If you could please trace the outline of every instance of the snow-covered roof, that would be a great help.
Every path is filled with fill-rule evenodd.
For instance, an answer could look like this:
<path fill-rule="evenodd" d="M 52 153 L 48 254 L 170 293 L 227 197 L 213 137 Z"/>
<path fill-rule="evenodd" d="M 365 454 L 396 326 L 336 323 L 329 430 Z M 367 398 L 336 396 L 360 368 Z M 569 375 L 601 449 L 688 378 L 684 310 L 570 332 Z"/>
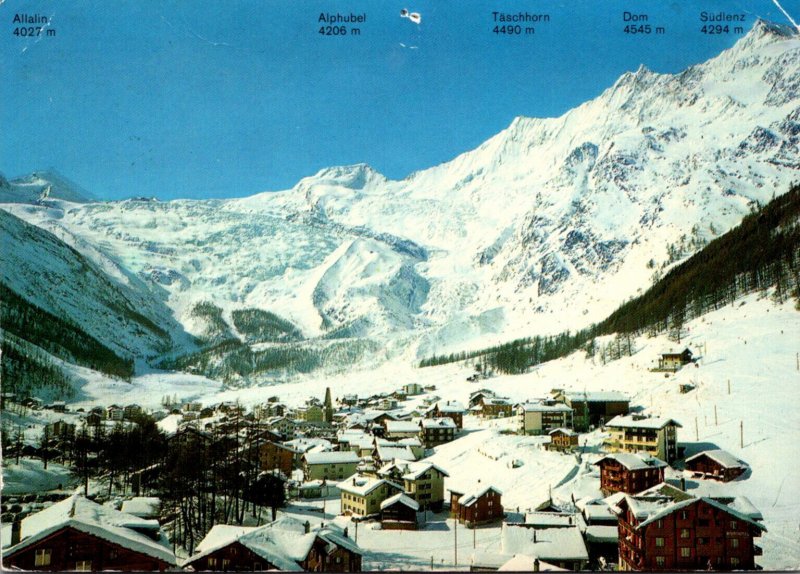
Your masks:
<path fill-rule="evenodd" d="M 557 428 L 552 430 L 547 434 L 552 435 L 558 433 L 563 434 L 567 436 L 576 436 L 579 434 L 578 433 L 571 429 L 565 428 L 561 427 L 563 428 Z"/>
<path fill-rule="evenodd" d="M 657 469 L 667 467 L 667 463 L 653 456 L 646 453 L 632 453 L 621 452 L 609 454 L 592 464 L 600 466 L 603 461 L 608 460 L 613 460 L 630 470 Z"/>
<path fill-rule="evenodd" d="M 403 480 L 416 480 L 425 473 L 432 469 L 436 470 L 444 476 L 449 478 L 449 474 L 443 469 L 434 463 L 427 461 L 421 461 L 415 462 L 398 460 L 383 466 L 378 472 L 379 476 L 389 476 L 395 468 L 400 473 Z"/>
<path fill-rule="evenodd" d="M 575 391 L 567 391 L 562 394 L 572 402 L 630 402 L 630 399 L 623 393 L 616 391 L 591 391 L 587 392 Z"/>
<path fill-rule="evenodd" d="M 395 443 L 403 446 L 416 447 L 421 447 L 422 443 L 418 436 L 412 437 L 406 437 L 399 440 Z"/>
<path fill-rule="evenodd" d="M 450 418 L 446 417 L 437 417 L 439 418 L 422 419 L 421 424 L 424 429 L 439 428 L 449 428 L 456 429 L 457 427 L 456 423 Z"/>
<path fill-rule="evenodd" d="M 552 528 L 532 528 L 521 525 L 515 525 L 503 524 L 501 538 L 502 551 L 507 554 L 524 554 L 536 556 L 545 561 L 578 560 L 588 560 L 588 553 L 584 540 L 578 527 Z"/>
<path fill-rule="evenodd" d="M 711 497 L 696 497 L 673 487 L 656 489 L 660 487 L 670 485 L 659 485 L 635 496 L 625 495 L 625 500 L 631 511 L 640 522 L 635 528 L 639 529 L 676 511 L 701 501 L 726 512 L 765 531 L 767 529 L 747 513 L 743 512 L 744 506 L 729 505 Z M 669 494 L 655 494 L 655 492 L 667 493 Z"/>
<path fill-rule="evenodd" d="M 720 449 L 715 449 L 701 452 L 686 459 L 687 463 L 699 458 L 705 456 L 716 462 L 724 468 L 740 468 L 745 469 L 750 468 L 748 464 L 727 451 Z"/>
<path fill-rule="evenodd" d="M 386 431 L 388 433 L 418 433 L 420 427 L 416 422 L 408 421 L 387 420 L 385 423 Z"/>
<path fill-rule="evenodd" d="M 76 494 L 22 520 L 21 527 L 21 541 L 13 547 L 5 548 L 3 553 L 6 557 L 39 541 L 62 529 L 69 527 L 139 553 L 156 558 L 171 565 L 176 565 L 175 556 L 164 537 L 157 541 L 135 530 L 160 531 L 158 521 L 145 519 L 98 504 Z"/>
<path fill-rule="evenodd" d="M 471 488 L 465 491 L 461 497 L 457 500 L 459 505 L 468 507 L 475 503 L 481 497 L 491 490 L 500 495 L 502 495 L 502 491 L 488 483 L 477 483 Z M 459 493 L 459 491 L 451 490 L 451 492 Z"/>
<path fill-rule="evenodd" d="M 124 501 L 121 507 L 121 511 L 136 516 L 143 518 L 156 517 L 160 509 L 161 501 L 159 497 L 135 497 L 130 500 Z"/>
<path fill-rule="evenodd" d="M 446 401 L 439 401 L 436 406 L 439 412 L 458 413 L 462 413 L 466 411 L 466 407 L 461 403 L 457 401 L 451 400 Z"/>
<path fill-rule="evenodd" d="M 579 520 L 578 515 L 573 514 L 550 512 L 531 512 L 525 514 L 525 524 L 530 526 L 549 527 L 567 527 L 579 524 Z"/>
<path fill-rule="evenodd" d="M 377 448 L 377 456 L 380 461 L 387 461 L 396 459 L 401 460 L 415 461 L 418 458 L 409 446 L 387 446 L 379 445 Z"/>
<path fill-rule="evenodd" d="M 604 426 L 615 428 L 633 428 L 656 429 L 660 429 L 672 424 L 677 427 L 682 428 L 680 423 L 671 418 L 665 417 L 642 417 L 634 415 L 619 415 L 607 422 Z"/>
<path fill-rule="evenodd" d="M 342 491 L 360 496 L 366 496 L 373 491 L 384 484 L 387 484 L 396 489 L 402 492 L 403 488 L 401 485 L 385 479 L 359 475 L 355 474 L 337 484 L 338 488 Z"/>
<path fill-rule="evenodd" d="M 538 560 L 538 570 L 541 572 L 567 572 L 568 570 L 554 565 L 537 558 L 538 557 L 522 554 L 517 554 L 499 566 L 498 571 L 525 572 L 531 572 L 535 570 L 534 562 Z"/>
<path fill-rule="evenodd" d="M 355 452 L 349 451 L 328 451 L 324 452 L 310 452 L 303 455 L 308 465 L 317 464 L 342 464 L 351 463 L 356 464 L 360 461 L 360 457 Z"/>
<path fill-rule="evenodd" d="M 585 534 L 587 542 L 596 543 L 618 543 L 618 525 L 591 525 L 586 528 Z"/>
<path fill-rule="evenodd" d="M 518 408 L 525 412 L 571 412 L 573 409 L 562 403 L 558 403 L 551 405 L 539 402 L 519 403 Z"/>
<path fill-rule="evenodd" d="M 415 511 L 419 510 L 419 504 L 414 500 L 402 492 L 401 492 L 381 502 L 380 506 L 381 510 L 382 510 L 398 502 L 410 508 Z"/>
<path fill-rule="evenodd" d="M 594 522 L 609 522 L 613 521 L 616 522 L 617 518 L 610 508 L 607 504 L 601 503 L 603 504 L 591 504 L 585 505 L 582 509 L 587 521 Z"/>

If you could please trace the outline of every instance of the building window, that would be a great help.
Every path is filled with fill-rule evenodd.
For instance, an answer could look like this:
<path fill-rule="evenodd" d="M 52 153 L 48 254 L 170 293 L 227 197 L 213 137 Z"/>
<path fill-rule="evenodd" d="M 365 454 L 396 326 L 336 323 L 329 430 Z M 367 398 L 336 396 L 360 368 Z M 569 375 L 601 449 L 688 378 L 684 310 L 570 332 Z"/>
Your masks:
<path fill-rule="evenodd" d="M 691 556 L 691 548 L 687 547 L 683 547 L 679 550 L 681 550 L 681 557 L 687 558 Z"/>
<path fill-rule="evenodd" d="M 656 537 L 655 542 L 656 547 L 664 547 L 665 543 L 665 539 L 662 537 Z"/>
<path fill-rule="evenodd" d="M 48 548 L 46 549 L 37 549 L 35 552 L 35 566 L 49 566 L 51 563 L 51 556 L 52 550 Z"/>
<path fill-rule="evenodd" d="M 657 519 L 657 528 L 661 529 L 662 527 L 663 529 L 663 520 L 659 519 L 658 521 Z"/>
<path fill-rule="evenodd" d="M 737 529 L 738 523 L 737 525 L 737 521 L 730 521 L 730 529 L 734 530 Z"/>
<path fill-rule="evenodd" d="M 690 530 L 685 528 L 680 530 L 682 531 L 681 532 L 680 537 L 685 539 L 686 538 L 690 538 Z"/>
<path fill-rule="evenodd" d="M 685 511 L 681 511 L 681 518 L 682 520 L 686 520 L 688 518 L 688 514 L 687 511 L 683 510 Z"/>
<path fill-rule="evenodd" d="M 216 569 L 217 565 L 217 558 L 213 557 L 209 557 L 207 560 L 207 565 L 209 569 Z"/>
<path fill-rule="evenodd" d="M 731 557 L 730 560 L 730 565 L 733 567 L 735 567 L 739 565 L 739 558 L 735 557 Z"/>
<path fill-rule="evenodd" d="M 92 566 L 92 564 L 91 560 L 85 560 L 81 561 L 76 561 L 75 571 L 91 571 L 92 569 L 91 564 Z"/>
<path fill-rule="evenodd" d="M 733 538 L 729 541 L 731 542 L 731 547 L 734 548 L 738 548 L 739 546 L 739 539 L 735 538 Z"/>
<path fill-rule="evenodd" d="M 657 566 L 661 567 L 665 566 L 665 557 L 663 556 L 656 556 L 655 558 L 656 564 Z"/>
<path fill-rule="evenodd" d="M 223 570 L 227 570 L 229 568 L 230 564 L 230 560 L 228 559 L 222 559 L 222 568 Z"/>

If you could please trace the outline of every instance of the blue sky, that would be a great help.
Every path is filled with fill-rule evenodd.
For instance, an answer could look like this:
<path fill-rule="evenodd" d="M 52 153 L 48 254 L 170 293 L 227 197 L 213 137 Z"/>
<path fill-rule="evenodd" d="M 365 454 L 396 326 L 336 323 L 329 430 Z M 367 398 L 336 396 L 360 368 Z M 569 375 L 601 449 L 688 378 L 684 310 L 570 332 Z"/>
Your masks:
<path fill-rule="evenodd" d="M 771 0 L 633 0 L 502 0 L 338 0 L 166 1 L 162 0 L 53 2 L 8 0 L 0 6 L 0 112 L 0 170 L 9 178 L 52 167 L 104 200 L 140 195 L 174 198 L 236 197 L 286 188 L 323 167 L 364 162 L 393 179 L 442 162 L 476 146 L 508 125 L 515 116 L 555 116 L 601 93 L 623 73 L 644 64 L 658 72 L 676 72 L 715 55 L 735 42 L 737 34 L 701 35 L 700 11 L 747 14 L 746 30 L 759 17 L 786 22 Z M 520 38 L 493 35 L 493 10 L 550 14 L 550 23 L 536 24 L 534 34 Z M 367 13 L 359 36 L 325 37 L 318 34 L 320 12 Z M 50 15 L 57 35 L 33 40 L 13 36 L 15 13 Z M 631 36 L 622 33 L 624 10 L 649 14 L 651 24 L 666 27 L 665 35 Z M 419 27 L 398 15 L 403 7 L 423 14 Z M 800 0 L 783 0 L 783 6 L 797 17 Z"/>

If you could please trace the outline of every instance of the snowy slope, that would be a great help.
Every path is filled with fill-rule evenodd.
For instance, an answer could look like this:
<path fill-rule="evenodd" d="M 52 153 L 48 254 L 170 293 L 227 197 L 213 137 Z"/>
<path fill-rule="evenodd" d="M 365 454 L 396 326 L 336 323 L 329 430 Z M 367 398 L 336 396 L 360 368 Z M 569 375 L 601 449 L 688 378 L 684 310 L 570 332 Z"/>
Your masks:
<path fill-rule="evenodd" d="M 98 265 L 47 231 L 29 224 L 5 211 L 0 211 L 0 243 L 4 246 L 0 253 L 0 281 L 29 302 L 52 314 L 71 322 L 124 357 L 153 357 L 165 352 L 175 343 L 188 343 L 179 324 L 172 317 L 171 311 L 162 302 L 157 292 L 141 281 L 117 269 L 127 281 L 121 282 L 109 271 L 114 265 L 108 260 L 104 266 Z"/>
<path fill-rule="evenodd" d="M 731 305 L 687 323 L 688 338 L 682 342 L 701 356 L 697 367 L 689 366 L 673 375 L 650 372 L 660 353 L 676 346 L 665 337 L 642 337 L 634 341 L 635 355 L 603 365 L 599 359 L 588 359 L 583 352 L 542 365 L 526 375 L 494 377 L 472 385 L 464 380 L 473 371 L 469 365 L 450 365 L 414 370 L 395 363 L 369 373 L 353 373 L 331 378 L 311 378 L 247 390 L 225 390 L 201 398 L 205 404 L 237 399 L 249 406 L 263 401 L 267 395 L 277 395 L 289 405 L 300 405 L 310 396 L 323 397 L 326 386 L 334 390 L 334 398 L 347 393 L 367 394 L 392 391 L 409 382 L 436 386 L 435 394 L 446 400 L 466 402 L 471 391 L 487 387 L 516 401 L 548 396 L 552 388 L 593 391 L 619 390 L 631 397 L 631 407 L 647 414 L 670 416 L 682 423 L 677 439 L 688 455 L 712 448 L 723 448 L 750 464 L 751 473 L 738 480 L 725 484 L 688 477 L 687 484 L 690 493 L 748 497 L 762 513 L 767 531 L 758 542 L 765 554 L 757 560 L 765 569 L 800 569 L 800 541 L 797 536 L 800 483 L 797 462 L 800 457 L 800 412 L 793 407 L 800 399 L 800 378 L 795 355 L 800 346 L 799 315 L 792 302 L 777 306 L 770 298 L 749 296 Z M 472 416 L 465 417 L 464 437 L 436 448 L 431 460 L 451 473 L 444 488 L 461 486 L 477 479 L 495 484 L 502 490 L 506 511 L 527 510 L 547 500 L 551 487 L 555 502 L 566 506 L 572 497 L 599 496 L 599 475 L 591 467 L 605 435 L 598 431 L 580 436 L 580 444 L 588 443 L 588 451 L 580 465 L 573 456 L 542 451 L 540 437 L 520 437 L 500 432 L 514 424 L 512 419 L 483 422 Z M 364 528 L 358 542 L 368 548 L 370 564 L 412 569 L 423 565 L 431 555 L 451 565 L 453 532 L 441 532 L 441 520 L 436 530 L 417 541 L 394 545 L 398 551 L 386 555 L 387 534 Z M 325 521 L 336 515 L 336 505 L 328 501 L 328 518 L 312 512 L 303 515 Z M 497 537 L 481 529 L 486 551 L 498 548 L 489 541 Z M 425 394 L 401 404 L 404 409 L 420 405 Z M 681 383 L 695 384 L 696 389 L 684 395 L 678 391 Z M 459 563 L 463 564 L 473 541 L 467 539 Z M 671 469 L 666 478 L 676 481 L 682 474 Z M 516 469 L 508 467 L 514 459 L 524 463 Z M 744 442 L 740 444 L 740 422 L 744 431 Z M 441 537 L 435 545 L 428 535 Z"/>
<path fill-rule="evenodd" d="M 490 344 L 516 336 L 559 331 L 599 320 L 624 300 L 648 286 L 655 274 L 737 223 L 752 205 L 786 191 L 800 170 L 800 40 L 785 29 L 759 22 L 745 38 L 716 58 L 675 75 L 658 74 L 643 68 L 624 75 L 599 97 L 557 118 L 516 118 L 505 131 L 447 163 L 392 182 L 365 165 L 327 168 L 283 192 L 270 192 L 236 200 L 158 202 L 143 200 L 89 204 L 3 205 L 7 209 L 63 238 L 92 260 L 116 262 L 143 281 L 164 290 L 177 318 L 191 331 L 191 309 L 200 301 L 211 301 L 228 315 L 232 309 L 254 307 L 270 311 L 294 323 L 308 337 L 326 335 L 368 337 L 391 345 L 391 353 L 411 362 L 422 356 Z"/>

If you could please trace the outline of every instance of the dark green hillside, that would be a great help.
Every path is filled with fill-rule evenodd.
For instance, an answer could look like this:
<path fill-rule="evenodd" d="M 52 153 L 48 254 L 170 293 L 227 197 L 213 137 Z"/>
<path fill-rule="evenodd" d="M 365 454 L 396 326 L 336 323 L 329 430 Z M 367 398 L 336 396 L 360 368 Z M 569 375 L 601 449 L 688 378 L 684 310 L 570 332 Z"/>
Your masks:
<path fill-rule="evenodd" d="M 231 315 L 235 327 L 250 343 L 271 342 L 281 342 L 298 341 L 302 339 L 302 333 L 290 322 L 268 311 L 253 308 L 234 310 Z"/>
<path fill-rule="evenodd" d="M 10 334 L 63 360 L 94 369 L 113 376 L 128 378 L 133 375 L 134 364 L 132 358 L 122 358 L 100 342 L 66 319 L 60 318 L 30 303 L 4 284 L 0 282 L 0 327 L 3 332 L 2 344 L 4 373 L 3 386 L 17 384 L 15 377 L 11 372 L 6 372 L 6 361 L 11 359 L 13 351 L 8 340 Z"/>
<path fill-rule="evenodd" d="M 646 333 L 653 334 L 670 331 L 680 336 L 681 327 L 686 321 L 724 306 L 749 293 L 773 290 L 775 298 L 779 303 L 790 297 L 800 300 L 800 186 L 794 184 L 791 189 L 762 208 L 758 207 L 735 228 L 711 242 L 699 252 L 674 268 L 642 295 L 625 303 L 602 322 L 573 334 L 568 332 L 555 336 L 520 339 L 491 348 L 422 359 L 420 367 L 429 366 L 481 357 L 483 363 L 501 372 L 520 373 L 533 365 L 567 355 L 582 347 L 591 355 L 598 351 L 595 337 L 617 333 L 617 338 L 611 348 L 602 350 L 612 359 L 630 351 L 630 336 Z"/>

